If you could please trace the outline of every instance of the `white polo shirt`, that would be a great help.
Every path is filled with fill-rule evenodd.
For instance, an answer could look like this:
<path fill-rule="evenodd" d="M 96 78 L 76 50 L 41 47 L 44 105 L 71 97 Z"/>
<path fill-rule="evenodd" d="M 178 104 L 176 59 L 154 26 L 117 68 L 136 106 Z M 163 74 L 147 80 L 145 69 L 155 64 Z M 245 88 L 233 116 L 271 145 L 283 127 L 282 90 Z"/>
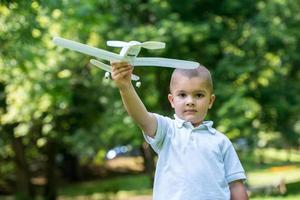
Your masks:
<path fill-rule="evenodd" d="M 156 168 L 153 192 L 153 200 L 229 200 L 230 196 L 229 183 L 236 180 L 246 179 L 245 172 L 233 147 L 229 139 L 223 134 L 212 127 L 213 121 L 205 121 L 199 127 L 194 127 L 190 122 L 186 122 L 174 115 L 175 119 L 155 114 L 158 124 L 156 135 L 152 138 L 144 134 L 146 140 L 158 155 L 158 160 Z"/>

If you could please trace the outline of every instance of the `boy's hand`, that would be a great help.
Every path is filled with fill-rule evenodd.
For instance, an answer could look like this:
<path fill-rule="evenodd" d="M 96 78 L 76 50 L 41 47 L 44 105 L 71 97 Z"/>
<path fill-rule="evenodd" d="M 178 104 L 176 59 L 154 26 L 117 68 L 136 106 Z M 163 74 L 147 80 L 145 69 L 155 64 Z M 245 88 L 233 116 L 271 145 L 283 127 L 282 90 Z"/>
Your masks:
<path fill-rule="evenodd" d="M 133 68 L 128 62 L 122 61 L 112 61 L 111 64 L 112 68 L 112 72 L 111 74 L 116 86 L 120 89 L 124 89 L 129 87 L 131 84 L 131 77 L 133 69 Z"/>

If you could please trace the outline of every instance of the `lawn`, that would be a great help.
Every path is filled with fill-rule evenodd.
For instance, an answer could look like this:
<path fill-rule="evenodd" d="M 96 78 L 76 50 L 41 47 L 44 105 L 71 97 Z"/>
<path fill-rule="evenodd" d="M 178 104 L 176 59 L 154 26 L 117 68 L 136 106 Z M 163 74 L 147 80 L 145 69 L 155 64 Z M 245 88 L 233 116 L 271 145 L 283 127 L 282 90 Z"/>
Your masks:
<path fill-rule="evenodd" d="M 107 180 L 99 181 L 91 181 L 77 184 L 73 184 L 62 188 L 61 187 L 59 200 L 84 200 L 88 199 L 99 200 L 108 200 L 112 199 L 117 200 L 129 200 L 134 199 L 143 200 L 147 200 L 151 199 L 151 186 L 150 181 L 146 175 L 129 175 L 127 176 L 118 177 Z M 296 183 L 298 184 L 292 186 L 292 194 L 284 196 L 260 196 L 250 198 L 256 200 L 293 200 L 300 199 L 300 191 L 297 192 L 297 189 L 300 188 L 300 182 Z M 262 175 L 266 173 L 267 172 L 262 172 Z"/>
<path fill-rule="evenodd" d="M 276 184 L 281 180 L 283 179 L 286 183 L 290 183 L 299 181 L 300 179 L 300 166 L 299 164 L 295 165 L 296 164 L 292 165 L 291 164 L 289 165 L 272 167 L 258 171 L 250 171 L 248 174 L 248 181 L 249 185 L 257 186 L 261 186 L 271 184 Z"/>
<path fill-rule="evenodd" d="M 105 180 L 100 180 L 84 182 L 76 184 L 66 185 L 59 190 L 60 197 L 61 196 L 73 197 L 83 195 L 92 195 L 97 193 L 102 194 L 100 193 L 118 194 L 116 193 L 141 194 L 151 194 L 151 183 L 149 177 L 145 175 L 141 174 L 142 175 L 129 175 L 112 178 Z"/>
<path fill-rule="evenodd" d="M 276 184 L 283 178 L 286 184 L 287 184 L 288 194 L 284 196 L 260 196 L 250 197 L 254 200 L 291 200 L 300 199 L 300 173 L 300 154 L 297 152 L 293 152 L 289 155 L 283 150 L 267 149 L 263 151 L 257 152 L 251 156 L 247 155 L 242 158 L 243 165 L 245 162 L 245 168 L 247 172 L 249 187 L 262 187 Z M 87 182 L 68 186 L 62 188 L 59 193 L 60 195 L 60 200 L 66 200 L 78 198 L 78 200 L 89 199 L 89 197 L 93 197 L 92 199 L 98 200 L 105 199 L 125 199 L 130 200 L 137 196 L 145 195 L 151 200 L 151 186 L 150 179 L 145 175 L 129 175 L 114 178 L 107 180 Z M 257 159 L 258 155 L 264 155 L 264 163 L 257 165 Z M 286 157 L 290 157 L 290 162 L 286 162 Z M 140 197 L 140 200 L 148 199 Z"/>
<path fill-rule="evenodd" d="M 299 195 L 295 195 L 283 196 L 279 197 L 281 196 L 277 197 L 275 196 L 269 197 L 259 197 L 251 198 L 251 200 L 299 200 L 300 198 L 300 193 Z"/>
<path fill-rule="evenodd" d="M 246 170 L 248 178 L 248 187 L 263 187 L 273 185 L 279 182 L 280 179 L 284 179 L 287 189 L 287 193 L 283 196 L 277 195 L 269 196 L 271 195 L 258 194 L 262 196 L 255 196 L 251 197 L 251 200 L 293 200 L 300 199 L 300 154 L 297 152 L 293 152 L 290 156 L 290 162 L 286 162 L 287 155 L 285 151 L 272 149 L 268 149 L 263 152 L 258 152 L 259 155 L 263 154 L 264 158 L 264 163 L 257 164 L 257 154 L 247 155 L 241 156 L 242 162 Z M 137 174 L 133 175 L 123 175 L 107 179 L 88 181 L 75 184 L 63 184 L 59 189 L 59 200 L 151 200 L 151 195 L 152 191 L 151 182 L 148 176 L 143 174 Z M 6 198 L 0 197 L 0 199 L 11 200 L 11 197 Z"/>

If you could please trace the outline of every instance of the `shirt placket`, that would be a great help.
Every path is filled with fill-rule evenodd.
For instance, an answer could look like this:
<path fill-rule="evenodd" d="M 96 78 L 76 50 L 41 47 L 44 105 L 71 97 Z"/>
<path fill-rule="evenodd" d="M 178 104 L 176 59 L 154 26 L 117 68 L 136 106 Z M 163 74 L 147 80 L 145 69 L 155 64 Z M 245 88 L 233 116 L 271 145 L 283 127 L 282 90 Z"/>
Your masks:
<path fill-rule="evenodd" d="M 190 125 L 186 125 L 188 126 L 186 127 L 188 131 L 187 139 L 186 143 L 184 147 L 184 152 L 185 154 L 188 148 L 191 144 L 192 143 L 194 142 L 194 127 L 193 129 Z"/>

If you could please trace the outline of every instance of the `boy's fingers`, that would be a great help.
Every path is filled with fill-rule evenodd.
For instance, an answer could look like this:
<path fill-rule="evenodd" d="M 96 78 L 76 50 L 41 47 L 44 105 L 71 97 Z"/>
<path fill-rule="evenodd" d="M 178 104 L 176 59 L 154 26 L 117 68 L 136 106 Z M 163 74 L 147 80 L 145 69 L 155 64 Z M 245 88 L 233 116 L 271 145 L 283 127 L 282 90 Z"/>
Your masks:
<path fill-rule="evenodd" d="M 121 66 L 112 65 L 112 71 L 117 73 L 118 72 L 125 70 L 131 70 L 132 68 L 132 66 L 128 64 L 124 65 L 119 65 Z"/>
<path fill-rule="evenodd" d="M 112 70 L 113 73 L 117 74 L 125 72 L 129 72 L 133 69 L 130 67 L 125 67 L 127 68 L 124 67 L 122 68 L 117 68 Z"/>
<path fill-rule="evenodd" d="M 126 61 L 110 61 L 110 64 L 116 66 L 128 65 L 130 64 Z"/>
<path fill-rule="evenodd" d="M 128 71 L 125 71 L 121 72 L 117 74 L 114 76 L 113 75 L 113 79 L 123 78 L 128 76 L 129 75 Z"/>
<path fill-rule="evenodd" d="M 121 68 L 113 69 L 112 74 L 112 78 L 114 79 L 118 79 L 126 76 L 131 74 L 132 73 L 132 69 L 131 67 L 127 67 L 125 68 Z"/>
<path fill-rule="evenodd" d="M 115 65 L 120 62 L 118 61 L 110 61 L 111 66 L 112 65 Z"/>

